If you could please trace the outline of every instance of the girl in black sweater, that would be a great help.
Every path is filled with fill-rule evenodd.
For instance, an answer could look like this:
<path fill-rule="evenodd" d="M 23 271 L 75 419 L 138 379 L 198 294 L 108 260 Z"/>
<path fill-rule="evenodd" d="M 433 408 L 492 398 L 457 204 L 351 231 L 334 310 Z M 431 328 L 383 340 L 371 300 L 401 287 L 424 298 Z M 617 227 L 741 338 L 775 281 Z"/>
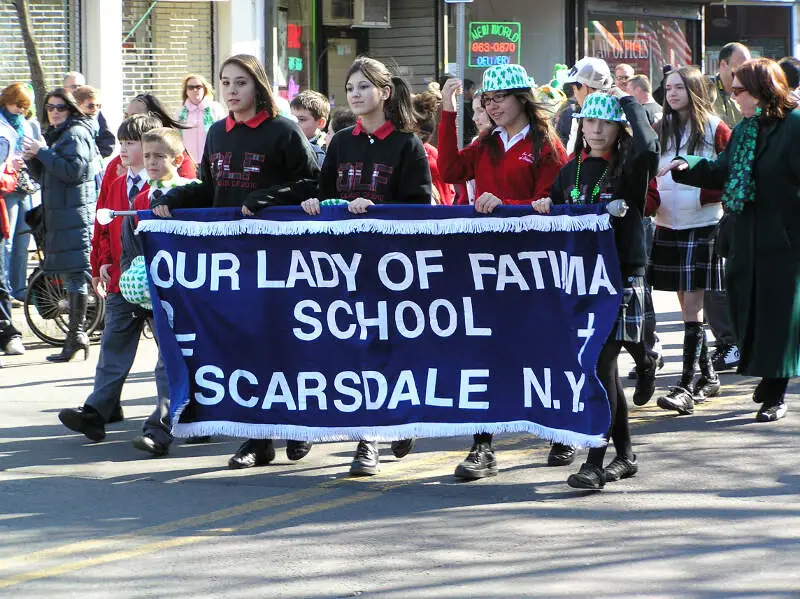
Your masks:
<path fill-rule="evenodd" d="M 623 297 L 617 321 L 598 358 L 597 374 L 607 393 L 611 414 L 610 437 L 614 443 L 617 455 L 607 468 L 603 468 L 606 447 L 592 448 L 579 472 L 570 476 L 567 482 L 572 487 L 586 489 L 601 489 L 605 483 L 633 476 L 638 470 L 636 457 L 632 450 L 627 405 L 617 366 L 617 360 L 623 344 L 638 364 L 648 359 L 642 339 L 644 277 L 647 258 L 645 250 L 642 220 L 648 186 L 657 171 L 659 156 L 658 138 L 648 121 L 646 112 L 634 99 L 613 87 L 611 93 L 598 92 L 587 97 L 580 113 L 573 116 L 580 119 L 575 156 L 560 172 L 551 189 L 551 197 L 532 202 L 533 208 L 540 213 L 549 213 L 552 205 L 567 203 L 585 204 L 616 199 L 624 199 L 630 207 L 624 217 L 613 219 L 615 239 L 623 280 Z M 626 128 L 626 123 L 631 127 L 632 136 Z"/>
<path fill-rule="evenodd" d="M 222 94 L 230 112 L 228 118 L 212 125 L 207 136 L 200 170 L 201 182 L 175 188 L 150 202 L 156 216 L 171 217 L 171 209 L 233 206 L 241 206 L 243 215 L 252 216 L 256 208 L 265 205 L 264 196 L 275 187 L 316 178 L 319 170 L 315 156 L 297 124 L 279 114 L 264 67 L 256 57 L 248 55 L 235 55 L 224 61 L 220 71 Z M 272 439 L 248 439 L 229 460 L 229 467 L 235 469 L 266 465 L 276 458 Z M 286 454 L 290 460 L 300 460 L 311 450 L 311 442 L 287 441 Z"/>
<path fill-rule="evenodd" d="M 346 92 L 349 107 L 358 119 L 356 125 L 337 132 L 330 142 L 320 176 L 320 196 L 322 200 L 339 199 L 348 201 L 348 210 L 354 214 L 364 214 L 373 204 L 400 203 L 430 204 L 432 197 L 431 177 L 426 153 L 422 143 L 414 133 L 417 127 L 417 120 L 408 86 L 400 77 L 393 76 L 384 64 L 371 58 L 361 57 L 356 60 L 349 69 L 346 81 Z M 350 469 L 351 475 L 375 475 L 379 469 L 379 455 L 376 441 L 361 440 Z M 392 443 L 392 451 L 398 459 L 408 454 L 413 447 L 413 438 Z M 300 204 L 308 215 L 320 214 L 320 198 L 311 198 Z"/>

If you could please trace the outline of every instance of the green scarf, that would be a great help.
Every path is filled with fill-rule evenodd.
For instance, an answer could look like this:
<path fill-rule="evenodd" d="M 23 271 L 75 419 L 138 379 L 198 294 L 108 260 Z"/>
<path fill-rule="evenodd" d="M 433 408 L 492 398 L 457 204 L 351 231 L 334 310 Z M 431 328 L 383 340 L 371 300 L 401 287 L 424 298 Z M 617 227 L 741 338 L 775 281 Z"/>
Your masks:
<path fill-rule="evenodd" d="M 203 109 L 203 127 L 206 133 L 215 122 L 215 118 L 210 104 Z M 178 116 L 179 122 L 184 123 L 188 120 L 188 116 L 189 112 L 187 107 L 184 105 L 181 110 Z"/>
<path fill-rule="evenodd" d="M 733 213 L 739 214 L 743 211 L 745 202 L 755 202 L 756 192 L 756 185 L 752 174 L 760 126 L 760 109 L 756 115 L 742 120 L 734 130 L 737 136 L 737 142 L 729 163 L 729 175 L 725 185 L 722 200 L 725 207 Z"/>

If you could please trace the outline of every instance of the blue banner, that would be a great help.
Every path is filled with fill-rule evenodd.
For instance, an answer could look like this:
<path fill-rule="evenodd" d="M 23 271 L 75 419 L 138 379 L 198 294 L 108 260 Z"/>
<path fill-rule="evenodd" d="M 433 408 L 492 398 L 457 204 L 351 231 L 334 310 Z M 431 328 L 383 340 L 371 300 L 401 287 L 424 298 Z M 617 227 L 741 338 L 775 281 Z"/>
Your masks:
<path fill-rule="evenodd" d="M 478 432 L 527 431 L 551 440 L 581 446 L 601 446 L 610 421 L 607 399 L 595 373 L 597 357 L 616 320 L 621 298 L 621 278 L 609 216 L 598 206 L 556 207 L 552 216 L 533 215 L 527 207 L 499 207 L 492 216 L 477 215 L 471 207 L 373 206 L 365 216 L 350 215 L 344 206 L 323 207 L 320 217 L 308 217 L 298 208 L 269 208 L 254 218 L 243 217 L 238 209 L 183 210 L 164 220 L 142 211 L 138 229 L 144 245 L 158 338 L 169 376 L 174 435 L 179 436 L 222 434 L 253 438 L 282 438 L 317 441 L 353 439 L 383 440 L 472 434 Z"/>

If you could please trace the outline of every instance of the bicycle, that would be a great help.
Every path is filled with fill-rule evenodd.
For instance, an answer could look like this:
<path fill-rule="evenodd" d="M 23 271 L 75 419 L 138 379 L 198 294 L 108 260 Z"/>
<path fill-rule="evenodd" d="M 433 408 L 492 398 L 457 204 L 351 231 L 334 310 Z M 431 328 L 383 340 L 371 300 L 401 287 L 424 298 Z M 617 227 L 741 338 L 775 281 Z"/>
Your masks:
<path fill-rule="evenodd" d="M 43 250 L 44 244 L 44 233 L 42 225 L 31 226 L 31 231 L 34 238 L 40 266 L 35 268 L 28 281 L 23 308 L 27 323 L 32 332 L 45 343 L 56 346 L 63 346 L 68 330 L 68 317 L 69 309 L 68 298 L 59 274 L 47 274 L 41 268 L 44 262 Z M 89 284 L 89 296 L 84 329 L 90 340 L 98 340 L 102 332 L 105 310 L 105 300 L 96 294 L 92 288 L 90 275 L 87 271 L 85 275 Z"/>

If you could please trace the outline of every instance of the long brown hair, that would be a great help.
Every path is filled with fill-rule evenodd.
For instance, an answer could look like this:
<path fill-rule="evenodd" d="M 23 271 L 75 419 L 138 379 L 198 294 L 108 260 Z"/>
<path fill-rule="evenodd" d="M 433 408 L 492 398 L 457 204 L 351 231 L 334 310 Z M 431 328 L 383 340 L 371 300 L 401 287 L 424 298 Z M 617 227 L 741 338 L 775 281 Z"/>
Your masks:
<path fill-rule="evenodd" d="M 745 62 L 735 70 L 734 75 L 751 96 L 761 101 L 762 119 L 783 119 L 798 105 L 793 99 L 784 73 L 776 61 L 766 58 L 757 58 Z"/>
<path fill-rule="evenodd" d="M 508 90 L 523 106 L 524 112 L 530 125 L 529 136 L 532 142 L 533 166 L 538 166 L 542 156 L 542 152 L 546 143 L 555 147 L 557 136 L 550 119 L 546 116 L 547 111 L 536 100 L 530 88 Z M 478 143 L 488 146 L 490 158 L 493 163 L 497 163 L 502 155 L 501 148 L 492 132 L 496 125 L 487 112 L 487 117 L 491 124 L 491 128 L 480 136 Z"/>
<path fill-rule="evenodd" d="M 84 118 L 85 115 L 76 102 L 73 95 L 69 91 L 62 87 L 59 87 L 47 93 L 43 101 L 41 114 L 45 116 L 47 124 L 50 125 L 49 116 L 46 107 L 51 98 L 56 97 L 64 101 L 68 109 L 70 116 Z"/>
<path fill-rule="evenodd" d="M 227 65 L 232 64 L 238 66 L 247 72 L 253 80 L 256 88 L 256 112 L 266 110 L 273 116 L 277 116 L 279 112 L 277 104 L 272 93 L 268 77 L 263 65 L 255 56 L 244 54 L 239 54 L 230 57 L 223 62 L 219 72 L 221 78 L 222 72 Z"/>
<path fill-rule="evenodd" d="M 633 140 L 631 133 L 626 125 L 622 123 L 618 123 L 619 129 L 618 136 L 614 146 L 611 151 L 611 157 L 609 169 L 609 175 L 606 180 L 609 183 L 621 176 L 627 158 L 631 151 Z M 577 157 L 581 151 L 588 151 L 591 149 L 585 141 L 583 130 L 583 125 L 584 119 L 579 119 L 579 123 L 576 136 L 575 153 Z"/>
<path fill-rule="evenodd" d="M 348 70 L 345 80 L 345 86 L 354 73 L 359 72 L 377 88 L 380 89 L 390 87 L 390 97 L 383 103 L 384 117 L 393 124 L 396 129 L 405 132 L 417 132 L 419 117 L 413 107 L 410 88 L 402 78 L 391 73 L 384 63 L 369 57 L 361 56 L 356 59 Z"/>
<path fill-rule="evenodd" d="M 706 129 L 713 111 L 708 99 L 706 79 L 700 70 L 693 66 L 684 66 L 667 73 L 667 78 L 677 74 L 681 79 L 687 92 L 689 105 L 688 106 L 689 118 L 686 124 L 690 127 L 686 151 L 691 154 L 697 151 L 700 146 L 709 143 L 705 138 Z M 681 138 L 684 125 L 680 121 L 679 114 L 670 107 L 665 95 L 662 119 L 658 125 L 662 153 L 667 152 L 670 147 L 670 142 L 674 142 L 674 151 L 678 151 L 681 146 Z"/>

